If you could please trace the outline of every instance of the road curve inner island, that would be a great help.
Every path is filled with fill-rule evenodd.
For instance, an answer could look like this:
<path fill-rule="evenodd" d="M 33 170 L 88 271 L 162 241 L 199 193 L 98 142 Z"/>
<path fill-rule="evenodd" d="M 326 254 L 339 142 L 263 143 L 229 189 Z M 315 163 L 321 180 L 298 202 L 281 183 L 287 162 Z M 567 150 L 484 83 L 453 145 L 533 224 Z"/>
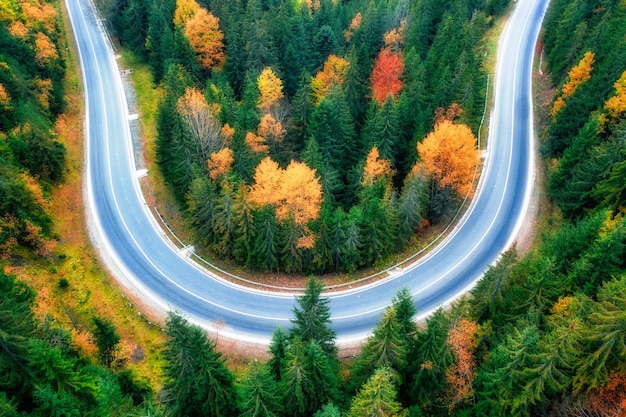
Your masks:
<path fill-rule="evenodd" d="M 295 295 L 245 288 L 214 276 L 191 261 L 167 238 L 148 208 L 141 192 L 133 152 L 128 110 L 120 74 L 111 45 L 89 0 L 65 0 L 79 53 L 86 103 L 84 192 L 91 238 L 105 263 L 119 282 L 159 311 L 178 310 L 194 322 L 210 330 L 219 327 L 220 335 L 247 342 L 267 344 L 276 326 L 289 327 L 295 301 Z M 500 38 L 496 71 L 494 108 L 491 115 L 488 144 L 483 170 L 475 197 L 455 229 L 425 257 L 387 278 L 374 283 L 347 290 L 329 293 L 332 327 L 337 332 L 337 343 L 342 345 L 360 342 L 369 334 L 399 288 L 406 287 L 412 292 L 420 318 L 451 302 L 473 286 L 491 264 L 512 245 L 524 219 L 534 181 L 533 124 L 531 85 L 534 49 L 549 0 L 518 0 Z"/>

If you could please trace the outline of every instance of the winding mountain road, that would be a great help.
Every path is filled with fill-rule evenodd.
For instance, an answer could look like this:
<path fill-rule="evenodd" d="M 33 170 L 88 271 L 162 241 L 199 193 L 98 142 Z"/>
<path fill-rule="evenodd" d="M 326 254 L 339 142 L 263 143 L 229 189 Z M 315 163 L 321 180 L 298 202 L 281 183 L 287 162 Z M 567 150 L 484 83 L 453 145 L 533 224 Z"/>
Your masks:
<path fill-rule="evenodd" d="M 128 120 L 129 116 L 120 75 L 113 52 L 88 0 L 66 0 L 79 52 L 86 104 L 85 172 L 84 191 L 91 237 L 106 264 L 118 281 L 143 298 L 150 305 L 162 311 L 179 310 L 193 322 L 214 330 L 218 322 L 221 335 L 248 342 L 267 344 L 276 325 L 289 326 L 295 300 L 294 295 L 249 289 L 218 278 L 193 263 L 166 238 L 144 201 L 136 169 Z M 488 146 L 483 171 L 475 197 L 465 214 L 451 233 L 426 256 L 388 278 L 350 290 L 329 293 L 333 329 L 337 332 L 337 343 L 344 344 L 361 341 L 369 334 L 399 288 L 409 287 L 421 318 L 450 302 L 472 287 L 499 255 L 513 245 L 527 210 L 534 180 L 532 95 L 531 78 L 535 45 L 549 0 L 519 0 L 500 38 L 496 73 L 494 110 L 491 115 Z"/>

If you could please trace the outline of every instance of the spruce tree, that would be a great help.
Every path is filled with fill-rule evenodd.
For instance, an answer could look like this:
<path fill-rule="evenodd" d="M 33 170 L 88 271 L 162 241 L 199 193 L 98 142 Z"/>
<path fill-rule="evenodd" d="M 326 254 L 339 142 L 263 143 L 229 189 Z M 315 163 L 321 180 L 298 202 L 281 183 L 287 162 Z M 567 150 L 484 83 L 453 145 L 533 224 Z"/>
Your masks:
<path fill-rule="evenodd" d="M 167 396 L 168 407 L 171 415 L 183 417 L 198 415 L 216 417 L 220 416 L 227 417 L 237 414 L 236 397 L 234 383 L 234 376 L 226 366 L 220 354 L 215 348 L 215 343 L 210 340 L 206 332 L 198 326 L 192 325 L 184 318 L 176 313 L 170 312 L 166 320 L 165 334 L 170 338 L 164 345 L 163 355 L 164 361 L 163 370 L 165 378 L 164 391 Z"/>
<path fill-rule="evenodd" d="M 394 384 L 392 374 L 389 368 L 384 367 L 378 368 L 353 399 L 347 417 L 393 417 L 399 415 L 401 411 L 401 404 L 396 400 L 397 394 L 397 390 Z"/>
<path fill-rule="evenodd" d="M 307 282 L 307 286 L 304 294 L 297 299 L 299 305 L 294 308 L 294 319 L 292 319 L 293 326 L 290 330 L 290 334 L 291 338 L 300 338 L 304 343 L 315 342 L 322 348 L 324 352 L 332 358 L 336 358 L 337 353 L 337 349 L 335 345 L 335 333 L 329 326 L 331 322 L 331 317 L 329 303 L 329 299 L 321 297 L 323 286 L 322 282 L 312 277 Z"/>
<path fill-rule="evenodd" d="M 243 379 L 240 386 L 240 402 L 241 417 L 277 417 L 281 415 L 282 411 L 282 404 L 279 389 L 277 382 L 270 374 L 267 365 L 255 360 L 250 366 L 249 372 Z"/>

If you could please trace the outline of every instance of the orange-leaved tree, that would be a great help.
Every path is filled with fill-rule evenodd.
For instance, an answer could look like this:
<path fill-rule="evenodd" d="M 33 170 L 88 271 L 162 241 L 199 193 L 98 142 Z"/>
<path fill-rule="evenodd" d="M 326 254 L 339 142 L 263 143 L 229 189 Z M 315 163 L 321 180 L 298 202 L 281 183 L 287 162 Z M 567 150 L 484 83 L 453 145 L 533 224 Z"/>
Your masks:
<path fill-rule="evenodd" d="M 211 179 L 215 180 L 226 173 L 230 170 L 234 161 L 233 153 L 230 148 L 224 148 L 217 152 L 212 153 L 207 161 L 207 165 L 209 170 L 209 175 Z"/>
<path fill-rule="evenodd" d="M 39 64 L 43 66 L 47 64 L 51 61 L 58 58 L 58 53 L 55 45 L 48 36 L 40 32 L 35 35 L 35 58 Z"/>
<path fill-rule="evenodd" d="M 444 120 L 436 125 L 434 131 L 428 134 L 422 142 L 417 144 L 418 153 L 426 170 L 440 188 L 450 187 L 457 192 L 459 196 L 472 195 L 473 191 L 472 187 L 475 171 L 480 162 L 479 152 L 476 148 L 476 139 L 469 128 L 463 124 L 454 124 L 448 120 Z"/>
<path fill-rule="evenodd" d="M 270 107 L 284 97 L 283 90 L 283 83 L 270 67 L 266 67 L 257 78 L 257 86 L 260 94 L 258 107 L 264 111 L 269 111 Z"/>
<path fill-rule="evenodd" d="M 311 88 L 318 104 L 326 95 L 334 84 L 343 84 L 349 65 L 349 61 L 331 54 L 324 64 L 323 70 L 318 72 L 311 80 Z"/>
<path fill-rule="evenodd" d="M 399 27 L 392 29 L 383 35 L 384 45 L 385 43 L 385 49 L 395 52 L 400 52 L 404 45 L 404 36 L 405 36 L 407 20 L 406 18 L 401 20 Z"/>
<path fill-rule="evenodd" d="M 554 103 L 552 110 L 552 116 L 554 117 L 565 105 L 565 99 L 574 94 L 578 87 L 591 78 L 591 73 L 593 66 L 595 55 L 593 52 L 587 51 L 584 55 L 580 62 L 571 69 L 568 75 L 568 81 L 562 86 L 561 94 Z"/>
<path fill-rule="evenodd" d="M 448 335 L 447 343 L 453 353 L 455 358 L 455 362 L 451 367 L 446 370 L 446 380 L 449 386 L 448 400 L 449 410 L 454 409 L 458 404 L 471 398 L 473 394 L 473 382 L 476 376 L 476 363 L 474 354 L 477 346 L 476 340 L 479 329 L 478 323 L 462 318 L 455 327 L 449 330 Z"/>
<path fill-rule="evenodd" d="M 360 26 L 362 22 L 362 15 L 359 11 L 357 13 L 352 20 L 348 28 L 345 32 L 344 35 L 345 41 L 349 43 L 351 40 L 354 33 Z"/>
<path fill-rule="evenodd" d="M 266 153 L 269 151 L 269 147 L 266 143 L 264 137 L 255 134 L 251 132 L 247 132 L 245 138 L 245 143 L 252 152 L 257 153 Z"/>
<path fill-rule="evenodd" d="M 223 34 L 219 28 L 219 19 L 201 7 L 187 22 L 185 28 L 184 32 L 202 67 L 206 69 L 220 68 L 225 60 L 223 38 Z"/>
<path fill-rule="evenodd" d="M 260 120 L 257 132 L 259 136 L 263 137 L 267 145 L 269 145 L 272 149 L 272 151 L 276 151 L 276 147 L 282 144 L 283 139 L 286 134 L 286 130 L 280 122 L 274 118 L 271 114 L 267 113 Z"/>
<path fill-rule="evenodd" d="M 403 84 L 401 78 L 404 71 L 404 66 L 401 53 L 392 51 L 388 49 L 382 49 L 374 63 L 371 77 L 372 91 L 373 96 L 379 104 L 383 103 L 389 94 L 397 96 L 402 88 Z"/>
<path fill-rule="evenodd" d="M 395 171 L 392 169 L 390 161 L 380 158 L 379 152 L 376 146 L 373 146 L 368 155 L 364 167 L 362 185 L 371 185 L 383 178 L 391 179 Z"/>
<path fill-rule="evenodd" d="M 301 226 L 305 226 L 309 221 L 317 218 L 321 207 L 322 197 L 322 188 L 315 171 L 302 162 L 291 161 L 285 170 L 281 169 L 270 157 L 266 157 L 259 164 L 255 170 L 254 181 L 249 193 L 249 199 L 250 203 L 259 207 L 270 205 L 276 208 L 276 216 L 280 221 L 284 221 L 292 215 L 296 223 Z"/>

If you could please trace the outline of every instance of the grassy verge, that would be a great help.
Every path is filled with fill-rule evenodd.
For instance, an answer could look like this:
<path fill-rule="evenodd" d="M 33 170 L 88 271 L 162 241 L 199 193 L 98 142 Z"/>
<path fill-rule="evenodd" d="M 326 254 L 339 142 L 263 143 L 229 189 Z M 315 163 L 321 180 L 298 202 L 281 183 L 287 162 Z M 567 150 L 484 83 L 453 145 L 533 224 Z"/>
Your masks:
<path fill-rule="evenodd" d="M 66 56 L 67 64 L 66 88 L 68 105 L 66 111 L 57 119 L 56 130 L 67 151 L 64 181 L 52 190 L 48 211 L 54 219 L 54 231 L 59 241 L 51 259 L 35 258 L 32 254 L 21 252 L 23 261 L 6 267 L 7 271 L 15 274 L 34 288 L 38 294 L 35 314 L 48 315 L 60 326 L 70 331 L 78 348 L 95 360 L 96 350 L 91 333 L 93 317 L 97 316 L 111 319 L 121 337 L 120 356 L 136 374 L 147 378 L 155 389 L 161 385 L 159 350 L 164 338 L 159 326 L 152 324 L 131 299 L 124 295 L 106 271 L 102 269 L 97 254 L 91 244 L 86 227 L 85 214 L 82 197 L 82 176 L 84 160 L 83 133 L 84 111 L 82 89 L 73 37 L 70 32 L 68 39 L 72 39 Z M 69 32 L 71 27 L 65 14 L 65 26 Z"/>

